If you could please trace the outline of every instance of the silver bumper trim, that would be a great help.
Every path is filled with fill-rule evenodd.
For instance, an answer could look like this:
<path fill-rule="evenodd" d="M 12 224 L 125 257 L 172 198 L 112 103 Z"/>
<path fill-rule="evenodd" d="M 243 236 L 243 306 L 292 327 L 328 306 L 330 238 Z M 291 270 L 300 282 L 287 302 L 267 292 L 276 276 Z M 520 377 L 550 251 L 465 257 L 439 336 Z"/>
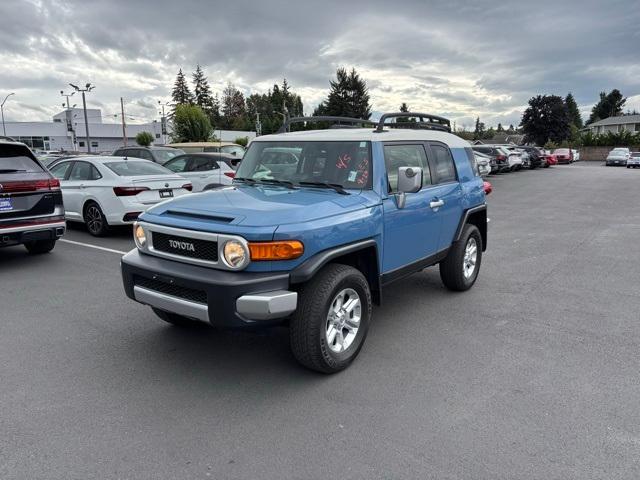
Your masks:
<path fill-rule="evenodd" d="M 139 302 L 156 308 L 188 317 L 204 321 L 209 322 L 208 306 L 203 304 L 186 300 L 154 291 L 138 286 L 134 286 L 134 293 L 135 299 Z"/>
<path fill-rule="evenodd" d="M 281 318 L 285 317 L 295 311 L 297 306 L 297 292 L 293 292 L 284 290 L 270 292 L 240 296 L 236 301 L 236 309 L 239 314 L 248 319 L 257 320 L 265 320 Z"/>

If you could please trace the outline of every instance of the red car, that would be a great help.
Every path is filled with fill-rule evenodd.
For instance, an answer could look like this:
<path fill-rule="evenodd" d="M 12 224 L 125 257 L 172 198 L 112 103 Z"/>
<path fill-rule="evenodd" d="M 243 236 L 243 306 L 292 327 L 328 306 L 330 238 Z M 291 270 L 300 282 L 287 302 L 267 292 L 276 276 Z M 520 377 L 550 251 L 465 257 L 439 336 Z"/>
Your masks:
<path fill-rule="evenodd" d="M 573 162 L 573 153 L 571 149 L 565 148 L 561 148 L 559 149 L 555 149 L 552 153 L 556 156 L 557 162 L 558 163 L 564 163 L 569 164 Z"/>
<path fill-rule="evenodd" d="M 547 168 L 552 165 L 557 165 L 558 162 L 556 157 L 554 154 L 550 154 L 544 153 L 542 157 L 543 162 L 542 167 Z"/>
<path fill-rule="evenodd" d="M 483 183 L 483 188 L 486 195 L 489 195 L 492 191 L 493 190 L 491 182 L 485 181 Z"/>

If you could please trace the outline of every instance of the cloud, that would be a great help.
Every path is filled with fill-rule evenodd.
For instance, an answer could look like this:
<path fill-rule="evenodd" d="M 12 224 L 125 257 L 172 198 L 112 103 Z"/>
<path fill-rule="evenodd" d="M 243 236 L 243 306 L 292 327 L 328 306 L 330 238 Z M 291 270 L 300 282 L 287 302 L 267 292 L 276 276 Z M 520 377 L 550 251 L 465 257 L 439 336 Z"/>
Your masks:
<path fill-rule="evenodd" d="M 96 89 L 87 96 L 88 106 L 101 106 L 107 119 L 120 111 L 119 98 L 124 97 L 127 114 L 141 121 L 158 118 L 157 101 L 168 99 L 178 68 L 190 75 L 197 63 L 202 65 L 214 91 L 219 93 L 230 80 L 246 93 L 264 92 L 285 76 L 295 91 L 301 94 L 308 114 L 326 95 L 331 80 L 338 66 L 355 67 L 368 82 L 373 108 L 377 111 L 396 110 L 403 101 L 413 109 L 450 116 L 459 125 L 471 126 L 477 115 L 488 125 L 518 123 L 529 98 L 538 94 L 574 95 L 583 112 L 587 112 L 602 90 L 620 89 L 636 106 L 640 97 L 640 66 L 637 60 L 640 14 L 636 0 L 572 0 L 564 2 L 542 0 L 535 3 L 451 0 L 443 2 L 369 0 L 365 1 L 312 0 L 303 2 L 272 0 L 268 2 L 189 0 L 171 2 L 164 0 L 1 0 L 0 12 L 4 27 L 0 31 L 0 92 L 16 92 L 4 108 L 9 120 L 47 120 L 63 101 L 58 91 L 68 89 L 68 82 L 95 83 Z"/>

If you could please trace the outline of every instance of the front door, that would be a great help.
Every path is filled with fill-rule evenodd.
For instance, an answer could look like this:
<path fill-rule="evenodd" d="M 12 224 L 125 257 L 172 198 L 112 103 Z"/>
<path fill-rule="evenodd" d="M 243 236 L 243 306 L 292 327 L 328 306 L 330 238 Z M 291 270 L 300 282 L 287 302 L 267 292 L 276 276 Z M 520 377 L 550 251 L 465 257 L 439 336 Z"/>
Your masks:
<path fill-rule="evenodd" d="M 382 273 L 389 273 L 400 268 L 427 258 L 436 253 L 438 249 L 439 234 L 441 221 L 438 209 L 432 207 L 430 203 L 435 195 L 433 189 L 432 178 L 426 153 L 426 146 L 422 143 L 390 143 L 384 145 L 384 153 L 389 189 L 389 195 L 383 200 L 384 216 L 383 262 Z M 423 168 L 423 185 L 421 190 L 415 193 L 406 194 L 406 202 L 404 208 L 399 208 L 396 196 L 398 179 L 398 168 L 405 166 L 414 166 Z"/>

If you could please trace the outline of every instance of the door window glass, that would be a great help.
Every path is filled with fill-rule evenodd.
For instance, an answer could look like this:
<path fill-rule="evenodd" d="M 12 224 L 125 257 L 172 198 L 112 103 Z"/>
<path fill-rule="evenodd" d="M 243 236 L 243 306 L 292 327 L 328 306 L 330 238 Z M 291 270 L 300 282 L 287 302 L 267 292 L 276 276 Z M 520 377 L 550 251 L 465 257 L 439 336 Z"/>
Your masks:
<path fill-rule="evenodd" d="M 398 176 L 398 167 L 419 167 L 423 169 L 423 187 L 427 185 L 431 184 L 431 175 L 424 147 L 418 144 L 416 145 L 384 145 L 384 155 L 390 192 L 397 192 Z"/>
<path fill-rule="evenodd" d="M 51 172 L 57 179 L 62 180 L 64 179 L 67 172 L 72 163 L 73 162 L 64 162 L 55 166 L 50 170 Z"/>
<path fill-rule="evenodd" d="M 167 162 L 164 167 L 176 173 L 185 171 L 186 164 L 189 157 L 185 156 L 181 156 Z"/>
<path fill-rule="evenodd" d="M 192 156 L 188 167 L 188 171 L 194 172 L 198 172 L 211 170 L 210 158 L 194 156 Z"/>
<path fill-rule="evenodd" d="M 92 167 L 89 163 L 83 162 L 75 162 L 70 175 L 69 178 L 70 181 L 83 181 L 92 179 Z"/>
<path fill-rule="evenodd" d="M 454 162 L 449 149 L 442 145 L 432 144 L 431 149 L 434 155 L 434 161 L 436 170 L 435 174 L 438 183 L 444 183 L 456 181 L 456 172 Z"/>

